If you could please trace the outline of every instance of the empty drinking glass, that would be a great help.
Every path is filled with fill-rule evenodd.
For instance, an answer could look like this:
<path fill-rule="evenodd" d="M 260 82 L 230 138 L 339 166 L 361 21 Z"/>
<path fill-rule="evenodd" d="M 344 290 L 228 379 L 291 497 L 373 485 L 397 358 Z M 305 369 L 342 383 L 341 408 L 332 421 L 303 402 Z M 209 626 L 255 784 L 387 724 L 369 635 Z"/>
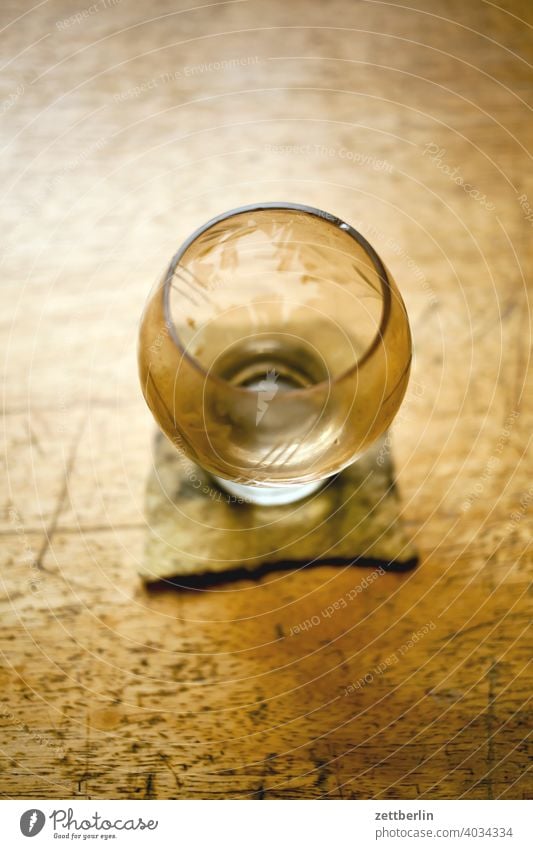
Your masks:
<path fill-rule="evenodd" d="M 370 244 L 354 229 L 334 216 L 310 207 L 277 203 L 267 203 L 232 210 L 210 221 L 192 235 L 173 258 L 163 279 L 150 296 L 141 321 L 139 349 L 140 378 L 145 399 L 160 427 L 179 450 L 206 470 L 227 490 L 254 503 L 288 503 L 311 493 L 325 480 L 353 462 L 385 431 L 395 416 L 407 387 L 411 360 L 411 338 L 405 306 L 394 282 Z"/>

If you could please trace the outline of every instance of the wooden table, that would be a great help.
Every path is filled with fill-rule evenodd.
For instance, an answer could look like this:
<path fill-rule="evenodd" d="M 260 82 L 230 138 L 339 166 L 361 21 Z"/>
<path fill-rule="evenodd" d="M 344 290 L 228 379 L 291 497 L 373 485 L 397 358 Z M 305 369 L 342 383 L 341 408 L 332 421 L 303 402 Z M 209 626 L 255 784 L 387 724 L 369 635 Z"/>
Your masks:
<path fill-rule="evenodd" d="M 527 633 L 532 487 L 527 452 L 531 429 L 529 353 L 531 332 L 527 285 L 532 273 L 533 179 L 531 173 L 532 10 L 526 0 L 420 2 L 419 8 L 376 0 L 331 3 L 242 0 L 188 9 L 190 2 L 99 2 L 91 6 L 54 0 L 35 6 L 26 0 L 2 8 L 2 306 L 1 339 L 4 356 L 5 474 L 2 509 L 1 791 L 4 798 L 520 798 L 528 794 L 529 656 Z M 290 200 L 334 211 L 364 232 L 387 262 L 405 295 L 415 338 L 414 377 L 392 438 L 404 521 L 420 552 L 421 566 L 411 574 L 383 576 L 329 618 L 323 611 L 362 581 L 365 569 L 325 567 L 191 592 L 147 592 L 136 575 L 145 536 L 143 500 L 154 426 L 137 386 L 135 344 L 137 322 L 148 291 L 183 238 L 211 215 L 256 200 Z M 295 634 L 295 626 L 315 616 L 320 623 Z"/>

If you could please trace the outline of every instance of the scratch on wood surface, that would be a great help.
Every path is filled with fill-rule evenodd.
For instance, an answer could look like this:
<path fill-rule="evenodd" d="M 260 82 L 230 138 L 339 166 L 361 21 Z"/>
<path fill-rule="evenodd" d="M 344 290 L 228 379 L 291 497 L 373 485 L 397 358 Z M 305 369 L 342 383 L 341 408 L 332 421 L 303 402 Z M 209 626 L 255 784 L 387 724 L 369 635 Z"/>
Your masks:
<path fill-rule="evenodd" d="M 493 800 L 494 796 L 492 773 L 495 763 L 494 738 L 494 733 L 496 726 L 496 719 L 494 709 L 494 704 L 496 689 L 497 663 L 493 658 L 487 673 L 488 687 L 486 718 L 487 750 L 487 755 L 486 760 L 487 764 L 486 785 L 488 798 Z"/>
<path fill-rule="evenodd" d="M 35 568 L 42 571 L 46 571 L 43 566 L 43 560 L 52 540 L 57 528 L 59 517 L 67 498 L 69 479 L 74 466 L 75 461 L 78 448 L 86 421 L 85 417 L 83 417 L 77 429 L 71 444 L 63 478 L 63 483 L 54 510 L 49 526 L 46 528 L 43 541 L 35 561 Z"/>
<path fill-rule="evenodd" d="M 333 767 L 333 771 L 335 779 L 336 789 L 337 794 L 339 799 L 344 799 L 342 787 L 342 783 L 340 779 L 339 770 L 339 760 L 335 753 L 334 749 L 330 742 L 328 741 L 326 748 L 330 759 L 329 762 Z M 335 798 L 334 794 L 330 795 Z"/>
<path fill-rule="evenodd" d="M 179 778 L 171 764 L 168 756 L 160 752 L 159 751 L 159 756 L 163 762 L 165 766 L 172 775 L 173 776 L 178 790 L 181 789 L 181 783 Z"/>
<path fill-rule="evenodd" d="M 155 798 L 153 777 L 153 773 L 149 772 L 146 778 L 145 790 L 144 795 L 144 799 L 153 799 Z"/>
<path fill-rule="evenodd" d="M 28 419 L 27 423 L 29 439 L 31 444 L 34 445 L 39 455 L 42 456 L 44 455 L 44 451 L 40 441 L 36 433 L 31 424 L 30 420 Z"/>

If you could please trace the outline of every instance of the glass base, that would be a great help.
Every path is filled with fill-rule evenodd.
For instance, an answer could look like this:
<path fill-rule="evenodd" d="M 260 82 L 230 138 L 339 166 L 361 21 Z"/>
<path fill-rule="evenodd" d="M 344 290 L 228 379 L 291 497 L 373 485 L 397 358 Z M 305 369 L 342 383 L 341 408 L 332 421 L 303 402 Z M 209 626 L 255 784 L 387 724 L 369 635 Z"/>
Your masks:
<path fill-rule="evenodd" d="M 284 505 L 298 501 L 317 491 L 324 484 L 323 480 L 315 481 L 308 483 L 285 486 L 269 487 L 246 485 L 233 482 L 229 480 L 213 476 L 218 485 L 227 492 L 246 503 L 261 505 Z"/>

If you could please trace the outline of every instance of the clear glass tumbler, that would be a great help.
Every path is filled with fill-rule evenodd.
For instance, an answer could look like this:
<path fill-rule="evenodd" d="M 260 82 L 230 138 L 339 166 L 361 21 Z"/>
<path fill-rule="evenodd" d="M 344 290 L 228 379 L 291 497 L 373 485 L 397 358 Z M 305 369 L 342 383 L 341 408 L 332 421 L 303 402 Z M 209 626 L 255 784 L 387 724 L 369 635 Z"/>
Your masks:
<path fill-rule="evenodd" d="M 369 243 L 351 227 L 331 214 L 309 207 L 279 203 L 267 203 L 235 209 L 210 221 L 193 234 L 178 250 L 160 284 L 152 292 L 142 317 L 139 340 L 139 368 L 143 395 L 159 426 L 178 449 L 212 475 L 223 488 L 253 503 L 288 503 L 311 493 L 325 480 L 353 462 L 387 429 L 399 408 L 408 382 L 411 359 L 411 336 L 405 307 L 394 281 Z"/>

